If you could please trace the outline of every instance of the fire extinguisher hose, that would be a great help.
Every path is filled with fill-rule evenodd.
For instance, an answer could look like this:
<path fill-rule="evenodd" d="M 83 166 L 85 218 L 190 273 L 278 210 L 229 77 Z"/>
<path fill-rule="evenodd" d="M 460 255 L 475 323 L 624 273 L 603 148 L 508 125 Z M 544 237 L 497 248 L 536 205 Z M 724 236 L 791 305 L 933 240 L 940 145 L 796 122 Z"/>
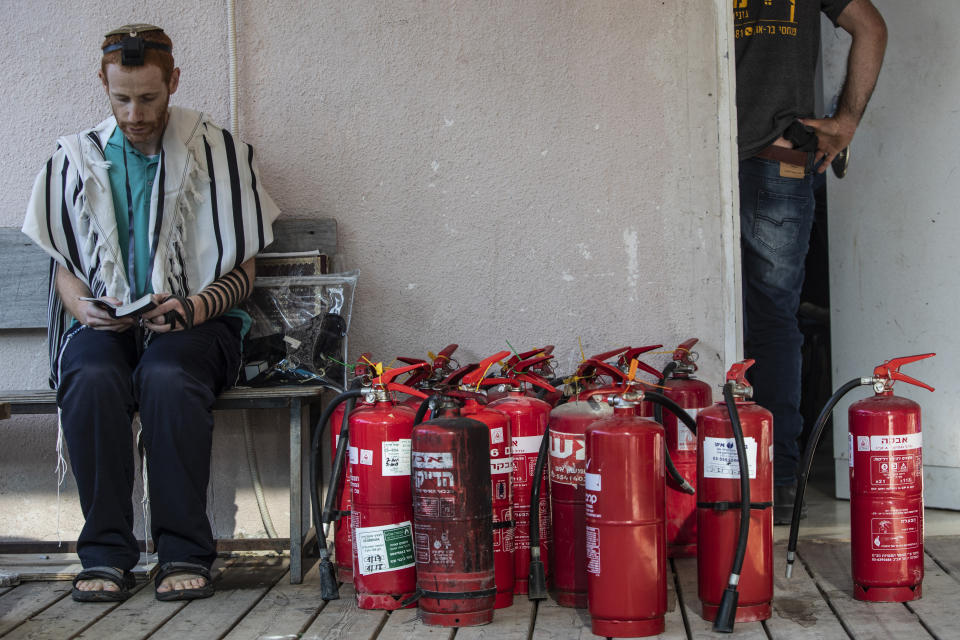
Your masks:
<path fill-rule="evenodd" d="M 663 388 L 667 380 L 669 380 L 673 372 L 677 366 L 677 361 L 670 361 L 664 368 L 661 373 L 661 376 L 657 383 L 658 387 Z M 654 416 L 654 420 L 663 425 L 662 410 L 662 406 L 656 403 L 653 408 Z"/>
<path fill-rule="evenodd" d="M 419 406 L 414 419 L 414 426 L 418 425 L 422 423 L 428 411 L 431 412 L 435 411 L 435 408 L 439 402 L 440 398 L 440 394 L 434 394 L 423 400 Z"/>
<path fill-rule="evenodd" d="M 539 510 L 540 498 L 540 491 L 549 450 L 549 443 L 550 433 L 548 424 L 542 438 L 534 470 L 532 481 L 529 524 L 530 557 L 528 579 L 528 600 L 542 600 L 547 598 L 545 568 L 541 559 L 540 536 L 540 514 Z"/>
<path fill-rule="evenodd" d="M 810 434 L 800 467 L 801 473 L 798 481 L 796 495 L 793 507 L 789 540 L 787 548 L 786 577 L 791 578 L 796 553 L 799 531 L 800 515 L 802 508 L 805 489 L 811 470 L 814 455 L 827 422 L 831 416 L 835 406 L 845 395 L 858 386 L 873 385 L 873 378 L 854 378 L 847 382 L 838 389 L 823 407 Z"/>
<path fill-rule="evenodd" d="M 750 478 L 743 433 L 733 394 L 733 382 L 724 385 L 723 394 L 730 420 L 738 457 L 741 495 L 740 500 L 740 514 L 739 531 L 736 549 L 727 586 L 724 591 L 713 625 L 713 632 L 732 633 L 735 621 L 738 598 L 738 586 L 747 547 L 751 512 L 750 497 Z"/>
<path fill-rule="evenodd" d="M 696 433 L 696 422 L 681 406 L 671 399 L 663 394 L 652 392 L 644 392 L 644 399 L 653 403 L 655 408 L 665 408 L 675 415 L 679 421 L 683 422 L 695 435 Z M 665 443 L 664 445 L 666 469 L 670 476 L 679 486 L 682 491 L 690 495 L 695 494 L 695 490 L 691 484 L 679 473 L 674 464 Z"/>
<path fill-rule="evenodd" d="M 330 522 L 336 499 L 339 493 L 339 483 L 349 439 L 348 421 L 350 413 L 357 398 L 362 397 L 363 393 L 361 389 L 351 389 L 335 397 L 326 407 L 313 434 L 309 461 L 310 469 L 310 493 L 313 518 L 319 545 L 320 557 L 319 572 L 321 580 L 321 596 L 325 601 L 339 599 L 337 584 L 326 539 L 328 532 L 325 525 Z M 323 426 L 327 424 L 335 409 L 344 402 L 349 402 L 345 412 L 340 436 L 335 457 L 332 465 L 330 481 L 323 510 L 320 509 L 319 492 L 321 441 Z"/>

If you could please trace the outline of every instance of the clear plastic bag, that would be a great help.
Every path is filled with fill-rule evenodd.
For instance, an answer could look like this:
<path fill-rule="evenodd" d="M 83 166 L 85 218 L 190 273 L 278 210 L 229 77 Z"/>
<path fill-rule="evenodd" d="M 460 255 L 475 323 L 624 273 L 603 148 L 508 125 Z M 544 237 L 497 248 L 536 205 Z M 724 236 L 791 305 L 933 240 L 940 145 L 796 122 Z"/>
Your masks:
<path fill-rule="evenodd" d="M 310 276 L 260 277 L 255 279 L 253 293 L 242 306 L 250 315 L 253 323 L 245 343 L 246 385 L 257 386 L 297 383 L 313 383 L 342 388 L 346 382 L 345 362 L 347 349 L 347 338 L 358 271 Z"/>

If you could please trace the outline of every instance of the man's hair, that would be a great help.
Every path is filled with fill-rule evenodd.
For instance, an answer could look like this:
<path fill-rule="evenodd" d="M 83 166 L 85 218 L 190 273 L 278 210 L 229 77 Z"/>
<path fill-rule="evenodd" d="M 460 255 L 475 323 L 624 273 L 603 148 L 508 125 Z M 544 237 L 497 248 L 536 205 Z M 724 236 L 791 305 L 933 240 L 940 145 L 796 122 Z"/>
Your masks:
<path fill-rule="evenodd" d="M 144 48 L 144 64 L 151 64 L 160 67 L 165 84 L 169 82 L 175 66 L 172 51 L 173 44 L 171 40 L 163 30 L 155 28 L 150 30 L 139 31 L 137 35 L 145 41 L 153 42 L 170 47 L 170 52 L 152 48 Z M 114 64 L 121 65 L 122 54 L 121 49 L 102 54 L 101 69 L 105 79 L 107 64 Z M 101 50 L 113 44 L 119 44 L 126 34 L 112 33 L 106 37 L 101 46 Z"/>

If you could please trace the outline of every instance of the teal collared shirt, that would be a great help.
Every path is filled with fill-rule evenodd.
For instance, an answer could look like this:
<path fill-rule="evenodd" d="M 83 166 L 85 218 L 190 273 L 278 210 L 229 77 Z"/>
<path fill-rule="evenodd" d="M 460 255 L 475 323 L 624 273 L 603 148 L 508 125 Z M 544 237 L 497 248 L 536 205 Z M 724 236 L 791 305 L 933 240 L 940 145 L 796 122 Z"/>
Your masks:
<path fill-rule="evenodd" d="M 118 233 L 118 241 L 122 255 L 125 273 L 129 275 L 130 255 L 130 217 L 133 221 L 133 265 L 135 294 L 131 299 L 137 299 L 149 293 L 154 293 L 150 280 L 150 212 L 153 189 L 160 157 L 159 155 L 149 156 L 144 155 L 127 142 L 120 128 L 116 127 L 104 149 L 105 158 L 111 163 L 109 173 Z M 224 313 L 242 321 L 241 336 L 246 336 L 252 324 L 249 314 L 238 307 Z M 127 183 L 130 188 L 130 203 L 132 207 L 128 208 Z"/>
<path fill-rule="evenodd" d="M 129 279 L 130 252 L 131 248 L 130 233 L 130 218 L 133 223 L 133 255 L 134 277 L 133 281 L 134 299 L 153 292 L 150 280 L 150 264 L 149 225 L 151 197 L 159 163 L 159 155 L 145 156 L 126 141 L 122 131 L 117 126 L 104 148 L 105 159 L 112 163 L 109 173 L 118 233 L 118 241 L 123 259 L 124 269 Z M 130 189 L 130 201 L 127 196 L 127 184 Z"/>

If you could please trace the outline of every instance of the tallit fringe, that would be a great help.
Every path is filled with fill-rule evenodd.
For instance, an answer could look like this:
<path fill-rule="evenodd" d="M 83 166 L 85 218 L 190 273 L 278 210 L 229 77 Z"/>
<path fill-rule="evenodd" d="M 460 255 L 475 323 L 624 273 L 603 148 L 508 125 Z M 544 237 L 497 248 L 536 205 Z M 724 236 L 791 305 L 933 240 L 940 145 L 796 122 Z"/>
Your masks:
<path fill-rule="evenodd" d="M 97 178 L 95 172 L 90 172 L 79 195 L 80 209 L 78 219 L 78 232 L 82 248 L 81 255 L 92 257 L 92 265 L 98 258 L 101 266 L 98 273 L 104 284 L 108 295 L 112 295 L 124 301 L 130 301 L 130 292 L 128 283 L 123 269 L 118 267 L 109 248 L 105 237 L 101 233 L 96 233 L 95 226 L 92 222 L 93 216 L 86 192 L 91 182 L 97 185 L 102 193 L 105 189 Z M 87 159 L 91 165 L 106 171 L 111 166 L 111 162 L 91 160 Z"/>

